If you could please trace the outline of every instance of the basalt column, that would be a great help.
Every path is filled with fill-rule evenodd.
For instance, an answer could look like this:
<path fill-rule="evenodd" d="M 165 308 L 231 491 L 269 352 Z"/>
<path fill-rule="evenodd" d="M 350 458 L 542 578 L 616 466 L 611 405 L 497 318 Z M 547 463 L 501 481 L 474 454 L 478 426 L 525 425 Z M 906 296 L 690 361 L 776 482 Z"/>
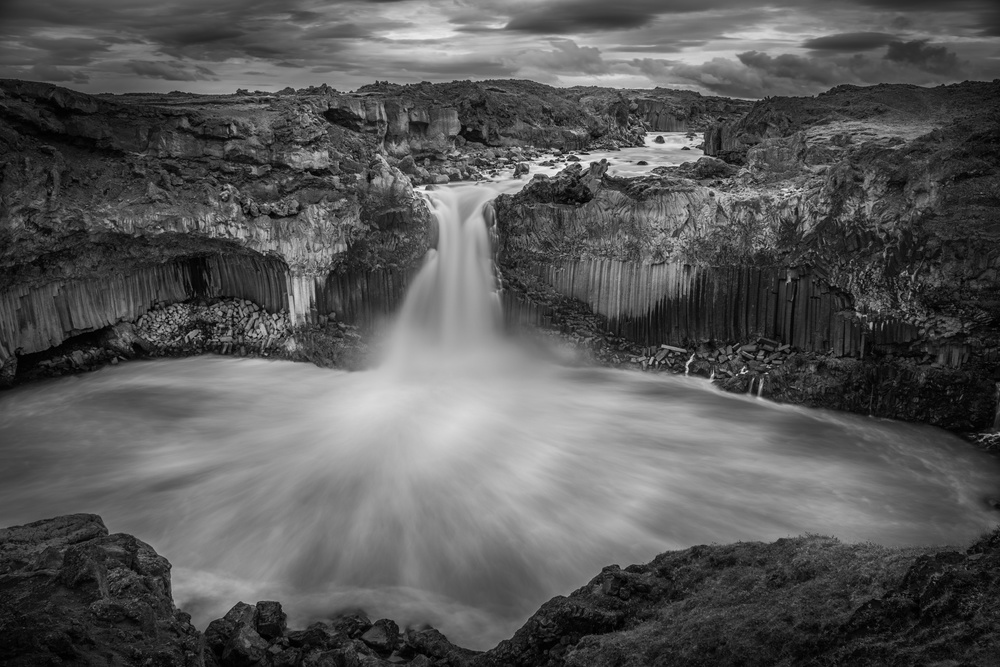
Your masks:
<path fill-rule="evenodd" d="M 0 361 L 4 361 L 16 354 L 39 352 L 58 345 L 70 337 L 125 321 L 132 321 L 154 306 L 184 301 L 196 297 L 236 297 L 250 299 L 273 313 L 289 307 L 288 267 L 281 260 L 253 255 L 213 255 L 186 259 L 93 279 L 56 281 L 40 286 L 16 287 L 0 293 Z"/>

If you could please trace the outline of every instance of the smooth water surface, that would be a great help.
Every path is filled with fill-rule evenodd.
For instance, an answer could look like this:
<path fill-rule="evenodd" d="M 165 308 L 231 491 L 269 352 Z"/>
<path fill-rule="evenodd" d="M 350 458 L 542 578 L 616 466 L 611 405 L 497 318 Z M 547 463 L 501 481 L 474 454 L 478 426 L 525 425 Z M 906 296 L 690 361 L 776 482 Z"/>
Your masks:
<path fill-rule="evenodd" d="M 172 561 L 175 599 L 202 627 L 238 600 L 280 599 L 295 621 L 356 607 L 404 623 L 430 622 L 460 644 L 483 648 L 511 634 L 543 601 L 584 584 L 605 565 L 647 561 L 660 551 L 702 543 L 773 539 L 809 531 L 888 544 L 965 543 L 998 521 L 982 500 L 1000 489 L 997 461 L 934 428 L 793 408 L 716 392 L 705 381 L 620 371 L 563 367 L 507 349 L 494 349 L 466 372 L 335 372 L 300 364 L 214 357 L 140 362 L 6 392 L 0 399 L 0 526 L 73 512 L 98 512 L 112 530 L 136 534 Z"/>

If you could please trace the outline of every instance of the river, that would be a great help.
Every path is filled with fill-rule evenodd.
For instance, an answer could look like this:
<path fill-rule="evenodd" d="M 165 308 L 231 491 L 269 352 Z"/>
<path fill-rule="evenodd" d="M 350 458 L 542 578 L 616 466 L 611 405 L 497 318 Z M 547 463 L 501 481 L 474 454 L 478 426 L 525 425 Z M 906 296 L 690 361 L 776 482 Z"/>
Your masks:
<path fill-rule="evenodd" d="M 402 625 L 430 623 L 458 644 L 484 649 L 511 635 L 543 601 L 586 584 L 605 565 L 648 561 L 659 552 L 703 543 L 774 539 L 809 532 L 889 544 L 962 544 L 994 526 L 999 518 L 984 500 L 1000 491 L 1000 463 L 940 429 L 783 405 L 722 393 L 701 379 L 567 365 L 533 347 L 531 352 L 500 334 L 482 202 L 513 184 L 448 187 L 429 193 L 441 226 L 440 242 L 411 288 L 380 367 L 352 374 L 285 362 L 217 357 L 132 362 L 83 375 L 36 383 L 0 393 L 0 526 L 75 512 L 100 513 L 112 531 L 131 532 L 172 562 L 175 601 L 202 627 L 238 601 L 282 600 L 293 626 L 345 610 L 364 609 L 372 618 L 391 617 Z"/>

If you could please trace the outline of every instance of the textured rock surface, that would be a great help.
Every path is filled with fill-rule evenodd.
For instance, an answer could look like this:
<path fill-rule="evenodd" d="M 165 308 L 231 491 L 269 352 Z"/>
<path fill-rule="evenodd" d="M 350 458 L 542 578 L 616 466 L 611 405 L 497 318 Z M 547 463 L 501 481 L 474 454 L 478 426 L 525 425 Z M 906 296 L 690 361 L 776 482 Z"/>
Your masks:
<path fill-rule="evenodd" d="M 411 183 L 440 183 L 479 178 L 538 156 L 530 146 L 570 149 L 641 144 L 645 125 L 678 122 L 700 124 L 737 115 L 743 104 L 679 91 L 613 91 L 595 88 L 557 89 L 528 81 L 461 82 L 402 86 L 376 83 L 350 95 L 322 86 L 276 94 L 239 91 L 236 95 L 142 94 L 89 96 L 40 82 L 0 81 L 0 363 L 7 370 L 15 353 L 28 354 L 60 344 L 65 338 L 134 318 L 153 305 L 202 295 L 248 297 L 275 312 L 285 308 L 295 324 L 320 321 L 329 311 L 370 321 L 399 299 L 397 285 L 429 247 L 433 231 L 428 209 L 412 192 Z M 217 271 L 201 280 L 190 260 L 244 265 L 235 271 Z M 362 294 L 345 293 L 344 285 L 368 286 Z M 116 293 L 108 295 L 98 287 L 110 280 Z"/>
<path fill-rule="evenodd" d="M 928 90 L 910 86 L 842 87 L 816 98 L 775 98 L 757 103 L 747 117 L 724 130 L 743 141 L 742 170 L 710 156 L 678 167 L 657 168 L 654 175 L 631 179 L 607 178 L 597 167 L 568 169 L 553 179 L 537 177 L 519 195 L 499 197 L 496 205 L 504 270 L 546 283 L 590 304 L 617 331 L 653 332 L 654 340 L 630 335 L 642 343 L 698 344 L 704 338 L 739 341 L 755 336 L 775 337 L 802 350 L 860 357 L 909 356 L 918 366 L 963 368 L 977 401 L 975 429 L 992 426 L 987 404 L 995 400 L 993 384 L 1000 376 L 1000 198 L 1000 83 L 968 83 Z M 885 381 L 905 393 L 905 384 L 922 381 L 924 367 L 912 372 L 891 372 L 867 387 L 881 393 Z M 783 278 L 762 289 L 760 279 L 732 277 L 746 270 L 780 272 Z M 912 418 L 915 411 L 900 404 L 886 415 Z M 759 297 L 736 304 L 728 295 L 761 291 Z M 681 275 L 681 280 L 654 279 L 657 273 Z M 966 392 L 953 396 L 956 411 Z"/>
<path fill-rule="evenodd" d="M 943 547 L 887 548 L 869 544 L 844 545 L 832 538 L 810 536 L 760 543 L 704 546 L 664 553 L 644 565 L 610 566 L 569 596 L 558 596 L 543 605 L 512 637 L 484 654 L 460 648 L 432 628 L 400 630 L 393 621 L 350 614 L 289 631 L 280 602 L 239 603 L 199 634 L 170 600 L 169 564 L 148 546 L 128 535 L 110 535 L 96 515 L 72 515 L 0 530 L 0 662 L 13 667 L 55 664 L 132 666 L 293 667 L 320 665 L 395 665 L 467 667 L 594 665 L 823 665 L 952 664 L 992 666 L 1000 646 L 1000 532 L 994 531 L 960 552 Z"/>
<path fill-rule="evenodd" d="M 110 535 L 98 515 L 76 514 L 0 530 L 0 663 L 14 667 L 34 667 L 48 664 L 201 666 L 200 633 L 189 623 L 190 617 L 174 608 L 171 595 L 170 564 L 148 545 L 126 534 Z"/>
<path fill-rule="evenodd" d="M 5 81 L 0 82 L 0 257 L 0 360 L 59 344 L 64 338 L 138 316 L 156 302 L 181 300 L 197 295 L 248 296 L 275 312 L 285 308 L 296 323 L 313 320 L 328 276 L 411 270 L 429 247 L 431 214 L 412 191 L 409 178 L 385 161 L 379 127 L 385 109 L 375 100 L 341 95 L 329 89 L 312 89 L 294 95 L 230 96 L 160 95 L 89 96 L 41 83 Z M 376 132 L 361 122 L 348 129 L 343 118 L 356 113 L 373 122 Z"/>
<path fill-rule="evenodd" d="M 662 554 L 646 565 L 610 566 L 588 584 L 568 596 L 551 599 L 511 638 L 486 654 L 480 664 L 541 665 L 620 665 L 840 665 L 940 664 L 991 665 L 1000 649 L 1000 606 L 996 601 L 1000 581 L 995 568 L 1000 562 L 1000 540 L 994 532 L 965 551 L 901 550 L 869 545 L 845 545 L 827 537 L 786 538 L 771 544 L 748 543 L 720 546 L 703 546 Z"/>

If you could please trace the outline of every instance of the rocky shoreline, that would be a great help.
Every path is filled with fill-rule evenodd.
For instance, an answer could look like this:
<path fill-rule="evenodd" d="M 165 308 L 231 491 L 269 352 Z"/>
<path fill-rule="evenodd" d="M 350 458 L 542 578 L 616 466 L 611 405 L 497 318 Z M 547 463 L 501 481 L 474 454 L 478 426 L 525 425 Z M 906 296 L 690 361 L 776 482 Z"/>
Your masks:
<path fill-rule="evenodd" d="M 993 665 L 1000 643 L 1000 531 L 989 533 L 962 550 L 945 547 L 888 548 L 870 544 L 843 544 L 832 538 L 813 536 L 781 539 L 776 542 L 702 546 L 661 554 L 647 564 L 607 566 L 578 591 L 547 601 L 511 638 L 482 653 L 457 647 L 433 627 L 400 628 L 392 619 L 371 620 L 360 611 L 330 618 L 299 629 L 289 628 L 279 601 L 240 602 L 201 632 L 192 626 L 189 615 L 175 607 L 171 594 L 170 563 L 137 537 L 110 533 L 98 515 L 73 514 L 0 530 L 0 663 L 14 667 L 62 664 L 179 667 L 293 667 L 402 665 L 452 667 L 639 665 L 832 665 L 938 664 Z"/>

